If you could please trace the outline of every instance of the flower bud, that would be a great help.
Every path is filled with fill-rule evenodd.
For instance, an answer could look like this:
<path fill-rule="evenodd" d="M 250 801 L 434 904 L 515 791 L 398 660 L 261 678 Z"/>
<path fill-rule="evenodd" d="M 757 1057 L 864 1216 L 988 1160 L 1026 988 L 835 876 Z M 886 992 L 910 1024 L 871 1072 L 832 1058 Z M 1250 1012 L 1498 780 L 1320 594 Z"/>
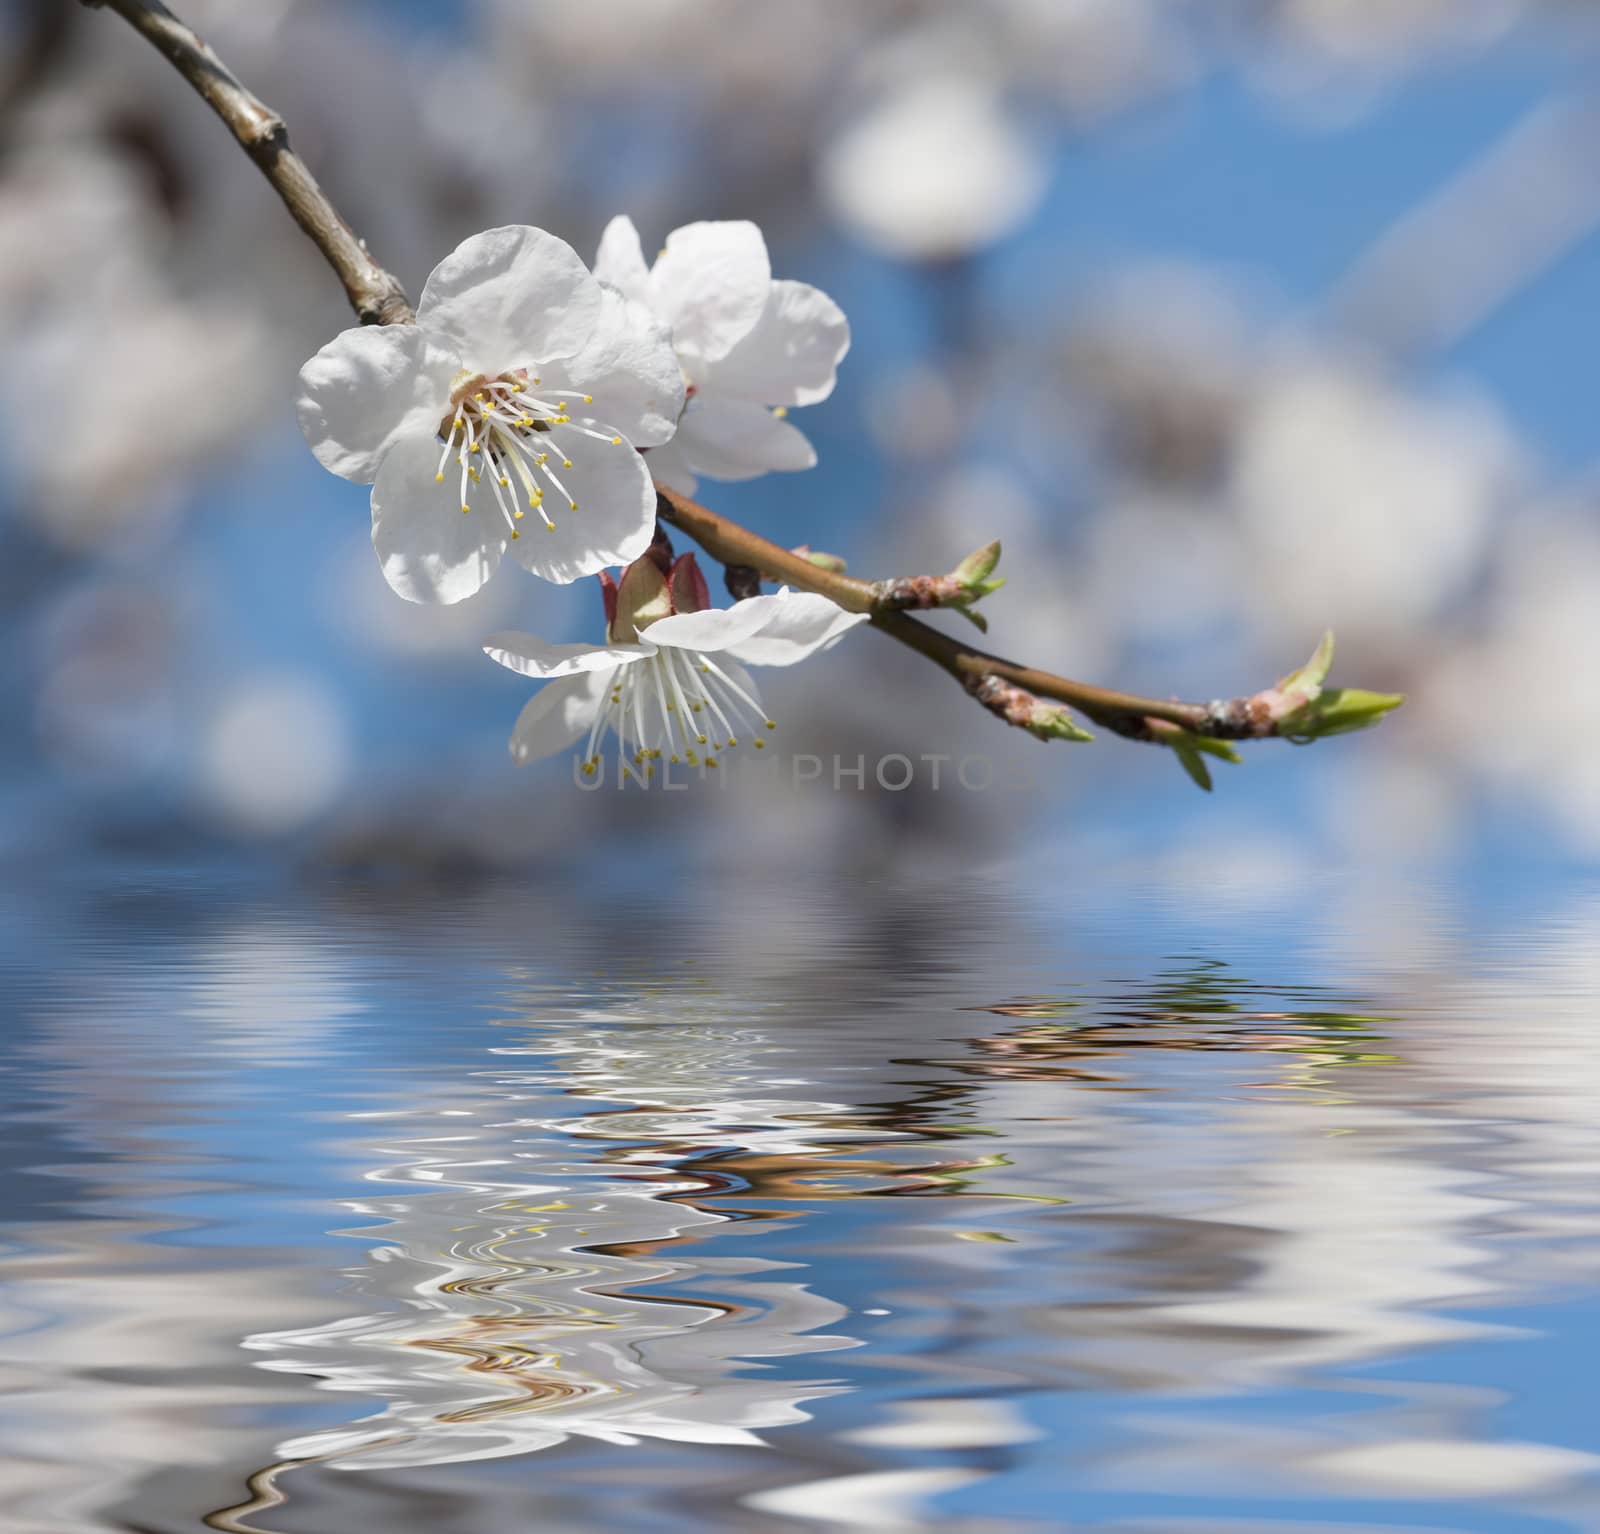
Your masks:
<path fill-rule="evenodd" d="M 1277 691 L 1287 698 L 1297 694 L 1305 701 L 1314 701 L 1320 694 L 1330 670 L 1334 654 L 1334 634 L 1330 629 L 1324 635 L 1316 651 L 1304 666 L 1286 676 L 1277 683 Z"/>
<path fill-rule="evenodd" d="M 1355 688 L 1327 689 L 1281 722 L 1279 733 L 1295 743 L 1306 743 L 1321 738 L 1368 728 L 1378 723 L 1384 715 L 1406 702 L 1404 694 L 1386 694 Z"/>
<path fill-rule="evenodd" d="M 648 553 L 626 568 L 618 585 L 608 637 L 615 642 L 631 643 L 640 629 L 672 612 L 672 601 L 667 579 L 654 559 Z"/>
<path fill-rule="evenodd" d="M 990 594 L 1005 584 L 1005 578 L 992 576 L 1001 556 L 1001 542 L 994 540 L 966 557 L 952 573 L 953 580 L 970 603 Z"/>
<path fill-rule="evenodd" d="M 677 558 L 670 569 L 669 584 L 672 611 L 678 613 L 699 612 L 710 607 L 709 589 L 693 552 L 687 552 Z"/>
<path fill-rule="evenodd" d="M 1066 708 L 1042 702 L 1036 702 L 1024 727 L 1037 738 L 1045 741 L 1056 739 L 1084 743 L 1093 741 L 1094 736 L 1076 723 Z"/>

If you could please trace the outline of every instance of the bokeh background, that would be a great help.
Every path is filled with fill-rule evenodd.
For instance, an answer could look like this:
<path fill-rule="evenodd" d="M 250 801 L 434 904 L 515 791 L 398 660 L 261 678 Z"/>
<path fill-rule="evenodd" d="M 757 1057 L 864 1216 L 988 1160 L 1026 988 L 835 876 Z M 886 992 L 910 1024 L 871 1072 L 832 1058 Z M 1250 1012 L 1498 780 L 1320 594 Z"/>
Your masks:
<path fill-rule="evenodd" d="M 989 606 L 996 649 L 1091 681 L 1204 698 L 1256 688 L 1305 659 L 1328 624 L 1340 635 L 1336 680 L 1411 694 L 1411 705 L 1380 731 L 1303 750 L 1265 745 L 1201 797 L 1168 754 L 1117 742 L 1046 747 L 996 726 L 931 666 L 867 634 L 766 686 L 790 749 L 868 761 L 868 785 L 705 788 L 669 797 L 578 793 L 565 760 L 518 772 L 504 744 L 527 687 L 478 653 L 478 639 L 508 625 L 567 640 L 597 635 L 594 583 L 557 590 L 505 572 L 472 602 L 431 612 L 391 596 L 369 548 L 366 491 L 326 475 L 303 448 L 290 406 L 301 361 L 349 320 L 338 285 L 220 126 L 159 57 L 112 14 L 54 0 L 10 0 L 0 86 L 0 862 L 44 873 L 102 858 L 363 870 L 424 879 L 619 857 L 781 858 L 818 868 L 1016 866 L 1047 876 L 1135 859 L 1203 889 L 1219 865 L 1265 889 L 1312 864 L 1421 865 L 1480 876 L 1591 863 L 1600 855 L 1600 550 L 1594 444 L 1600 357 L 1600 109 L 1592 90 L 1599 8 L 1580 0 L 779 0 L 189 0 L 183 11 L 270 104 L 346 215 L 415 295 L 435 260 L 480 227 L 534 221 L 591 255 L 605 221 L 627 210 L 650 242 L 694 218 L 752 217 L 766 229 L 776 272 L 827 288 L 855 327 L 835 396 L 796 417 L 821 454 L 812 473 L 702 488 L 703 499 L 781 541 L 835 550 L 861 575 L 938 571 L 998 535 L 1012 585 Z M 886 753 L 984 755 L 1006 788 L 877 790 L 869 765 Z"/>

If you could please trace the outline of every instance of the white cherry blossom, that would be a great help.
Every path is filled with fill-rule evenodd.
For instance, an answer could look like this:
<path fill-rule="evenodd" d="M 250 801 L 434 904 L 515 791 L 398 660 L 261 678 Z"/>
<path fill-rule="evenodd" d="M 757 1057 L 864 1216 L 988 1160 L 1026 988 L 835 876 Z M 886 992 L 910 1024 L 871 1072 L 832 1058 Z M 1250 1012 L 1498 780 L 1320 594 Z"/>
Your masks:
<path fill-rule="evenodd" d="M 822 291 L 805 283 L 773 279 L 766 245 L 758 227 L 750 222 L 698 222 L 672 231 L 652 267 L 646 264 L 638 231 L 625 215 L 607 225 L 596 257 L 595 274 L 650 311 L 669 332 L 687 384 L 687 403 L 674 440 L 650 454 L 650 467 L 656 479 L 687 494 L 695 490 L 698 475 L 725 480 L 750 479 L 772 470 L 796 471 L 813 467 L 817 456 L 808 439 L 784 418 L 789 408 L 818 403 L 833 393 L 838 365 L 850 347 L 849 324 L 837 304 Z"/>
<path fill-rule="evenodd" d="M 824 150 L 818 172 L 821 196 L 839 221 L 869 244 L 895 259 L 939 262 L 967 257 L 1011 235 L 1036 213 L 1046 191 L 1046 166 L 1040 151 L 1010 111 L 998 86 L 957 72 L 920 76 L 890 91 L 835 137 Z"/>
<path fill-rule="evenodd" d="M 372 486 L 373 541 L 390 586 L 411 601 L 454 603 L 474 594 L 492 575 L 508 547 L 524 569 L 560 584 L 636 558 L 652 540 L 655 501 L 649 473 L 635 449 L 668 441 L 683 403 L 683 382 L 667 338 L 636 305 L 596 281 L 570 246 L 538 228 L 511 225 L 473 236 L 440 264 L 427 281 L 414 326 L 352 328 L 329 343 L 302 369 L 299 422 L 318 460 L 334 473 Z"/>
<path fill-rule="evenodd" d="M 509 744 L 519 765 L 550 756 L 585 738 L 582 771 L 592 777 L 601 766 L 597 749 L 608 731 L 617 738 L 619 780 L 632 774 L 652 778 L 657 760 L 716 768 L 720 751 L 735 748 L 744 732 L 757 750 L 766 747 L 765 733 L 776 729 L 744 664 L 788 666 L 830 647 L 867 615 L 849 613 L 821 595 L 788 591 L 747 598 L 726 609 L 710 609 L 705 583 L 692 554 L 685 554 L 664 573 L 649 555 L 629 566 L 619 584 L 603 574 L 607 624 L 606 645 L 552 645 L 530 634 L 507 632 L 492 636 L 483 645 L 490 658 L 520 674 L 549 682 L 521 712 Z"/>

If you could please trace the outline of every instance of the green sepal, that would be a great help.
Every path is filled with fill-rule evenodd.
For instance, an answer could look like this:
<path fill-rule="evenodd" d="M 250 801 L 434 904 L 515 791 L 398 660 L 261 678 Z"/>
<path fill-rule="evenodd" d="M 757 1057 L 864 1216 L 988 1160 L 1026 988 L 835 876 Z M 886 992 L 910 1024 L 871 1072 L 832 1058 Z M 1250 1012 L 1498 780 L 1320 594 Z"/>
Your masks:
<path fill-rule="evenodd" d="M 1085 743 L 1092 742 L 1095 737 L 1076 723 L 1066 709 L 1048 705 L 1041 705 L 1035 708 L 1032 718 L 1026 727 L 1035 737 L 1046 741 L 1054 739 Z"/>
<path fill-rule="evenodd" d="M 1278 691 L 1285 694 L 1300 693 L 1307 702 L 1313 701 L 1320 695 L 1331 668 L 1334 655 L 1335 639 L 1333 631 L 1329 630 L 1324 635 L 1316 651 L 1306 664 L 1282 679 L 1277 685 Z"/>
<path fill-rule="evenodd" d="M 845 574 L 847 570 L 847 561 L 842 557 L 822 551 L 814 551 L 804 546 L 792 551 L 799 554 L 815 567 L 834 574 Z"/>
<path fill-rule="evenodd" d="M 993 586 L 985 586 L 1001 558 L 1001 541 L 995 540 L 970 554 L 958 565 L 952 573 L 957 582 L 971 591 L 975 597 L 984 595 L 1004 582 L 998 582 Z"/>
<path fill-rule="evenodd" d="M 951 606 L 950 610 L 955 611 L 972 623 L 981 633 L 987 634 L 988 630 L 987 618 L 979 612 L 965 605 Z"/>
<path fill-rule="evenodd" d="M 1161 737 L 1174 752 L 1184 770 L 1194 783 L 1205 792 L 1211 792 L 1213 788 L 1211 773 L 1202 756 L 1209 755 L 1236 765 L 1242 764 L 1242 758 L 1236 748 L 1228 741 L 1197 735 L 1189 731 L 1177 730 Z"/>
<path fill-rule="evenodd" d="M 1280 723 L 1279 734 L 1296 743 L 1306 743 L 1318 739 L 1368 728 L 1380 722 L 1385 715 L 1402 705 L 1407 700 L 1404 694 L 1385 694 L 1357 688 L 1327 689 Z"/>

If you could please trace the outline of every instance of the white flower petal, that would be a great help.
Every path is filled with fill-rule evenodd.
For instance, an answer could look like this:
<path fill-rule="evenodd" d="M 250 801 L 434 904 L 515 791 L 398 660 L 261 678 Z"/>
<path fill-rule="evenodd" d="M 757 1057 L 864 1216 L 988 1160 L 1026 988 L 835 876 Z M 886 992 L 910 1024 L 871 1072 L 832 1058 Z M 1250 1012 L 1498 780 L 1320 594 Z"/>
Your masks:
<path fill-rule="evenodd" d="M 831 647 L 850 630 L 868 621 L 867 614 L 851 613 L 820 594 L 784 591 L 774 595 L 746 599 L 751 603 L 770 604 L 766 620 L 750 638 L 731 647 L 730 653 L 748 665 L 789 666 Z"/>
<path fill-rule="evenodd" d="M 530 511 L 520 524 L 522 536 L 510 545 L 512 554 L 525 569 L 544 579 L 564 584 L 613 566 L 625 566 L 646 552 L 654 533 L 656 496 L 645 461 L 628 445 L 588 437 L 570 427 L 558 427 L 539 439 L 549 455 L 549 468 L 578 505 L 573 510 L 552 483 L 545 479 L 543 509 L 554 524 L 554 531 L 546 529 L 537 513 Z M 572 467 L 564 467 L 563 454 Z"/>
<path fill-rule="evenodd" d="M 516 722 L 509 743 L 510 753 L 517 764 L 521 766 L 556 754 L 585 737 L 602 705 L 607 678 L 603 674 L 591 672 L 563 678 L 542 687 L 522 710 Z"/>
<path fill-rule="evenodd" d="M 579 644 L 555 645 L 527 633 L 504 631 L 490 636 L 483 644 L 484 652 L 499 664 L 520 674 L 539 679 L 550 679 L 629 664 L 655 652 L 651 645 L 596 646 Z"/>
<path fill-rule="evenodd" d="M 639 232 L 627 215 L 618 215 L 609 222 L 601 237 L 593 270 L 596 278 L 617 288 L 629 299 L 648 305 L 650 298 L 650 269 L 644 258 Z"/>
<path fill-rule="evenodd" d="M 743 599 L 727 609 L 707 609 L 699 612 L 674 614 L 649 625 L 641 632 L 650 644 L 709 653 L 726 650 L 747 640 L 772 619 L 768 604 L 776 600 L 773 596 Z"/>
<path fill-rule="evenodd" d="M 359 483 L 372 483 L 383 455 L 399 438 L 434 433 L 447 410 L 452 378 L 461 365 L 457 357 L 440 339 L 419 326 L 378 326 L 347 329 L 327 343 L 301 370 L 296 412 L 303 433 L 317 460 L 334 473 Z"/>
<path fill-rule="evenodd" d="M 772 470 L 797 471 L 815 466 L 816 453 L 805 435 L 758 403 L 697 394 L 689 403 L 674 442 L 683 460 L 698 473 L 725 480 L 744 480 Z"/>
<path fill-rule="evenodd" d="M 770 263 L 762 233 L 752 222 L 697 222 L 672 232 L 650 275 L 653 310 L 672 329 L 673 341 L 692 380 L 696 363 L 724 357 L 755 327 L 764 312 L 771 282 Z"/>
<path fill-rule="evenodd" d="M 828 295 L 808 284 L 781 280 L 772 282 L 766 306 L 758 324 L 724 358 L 701 365 L 697 381 L 706 393 L 770 405 L 803 406 L 825 400 L 834 390 L 837 366 L 850 347 L 850 328 L 844 313 Z"/>
<path fill-rule="evenodd" d="M 432 271 L 418 307 L 418 322 L 457 348 L 466 366 L 491 376 L 513 367 L 573 356 L 592 331 L 601 307 L 600 288 L 572 247 L 553 235 L 531 226 L 511 225 L 483 232 L 465 241 Z"/>
<path fill-rule="evenodd" d="M 666 443 L 674 433 L 684 405 L 685 382 L 669 336 L 643 305 L 629 301 L 616 288 L 604 287 L 598 321 L 584 347 L 572 358 L 542 365 L 542 380 L 546 389 L 570 388 L 593 396 L 593 404 L 570 403 L 572 415 L 625 437 L 638 448 Z"/>
<path fill-rule="evenodd" d="M 440 444 L 431 437 L 414 437 L 398 442 L 383 458 L 372 493 L 373 539 L 386 579 L 398 594 L 413 602 L 454 603 L 476 593 L 496 570 L 506 545 L 507 533 L 486 487 L 475 487 L 478 502 L 468 516 L 461 513 L 456 479 L 450 475 L 443 486 L 435 481 Z"/>
<path fill-rule="evenodd" d="M 693 496 L 698 486 L 698 479 L 689 466 L 676 435 L 672 441 L 650 450 L 646 459 L 649 472 L 656 481 L 686 496 Z"/>

